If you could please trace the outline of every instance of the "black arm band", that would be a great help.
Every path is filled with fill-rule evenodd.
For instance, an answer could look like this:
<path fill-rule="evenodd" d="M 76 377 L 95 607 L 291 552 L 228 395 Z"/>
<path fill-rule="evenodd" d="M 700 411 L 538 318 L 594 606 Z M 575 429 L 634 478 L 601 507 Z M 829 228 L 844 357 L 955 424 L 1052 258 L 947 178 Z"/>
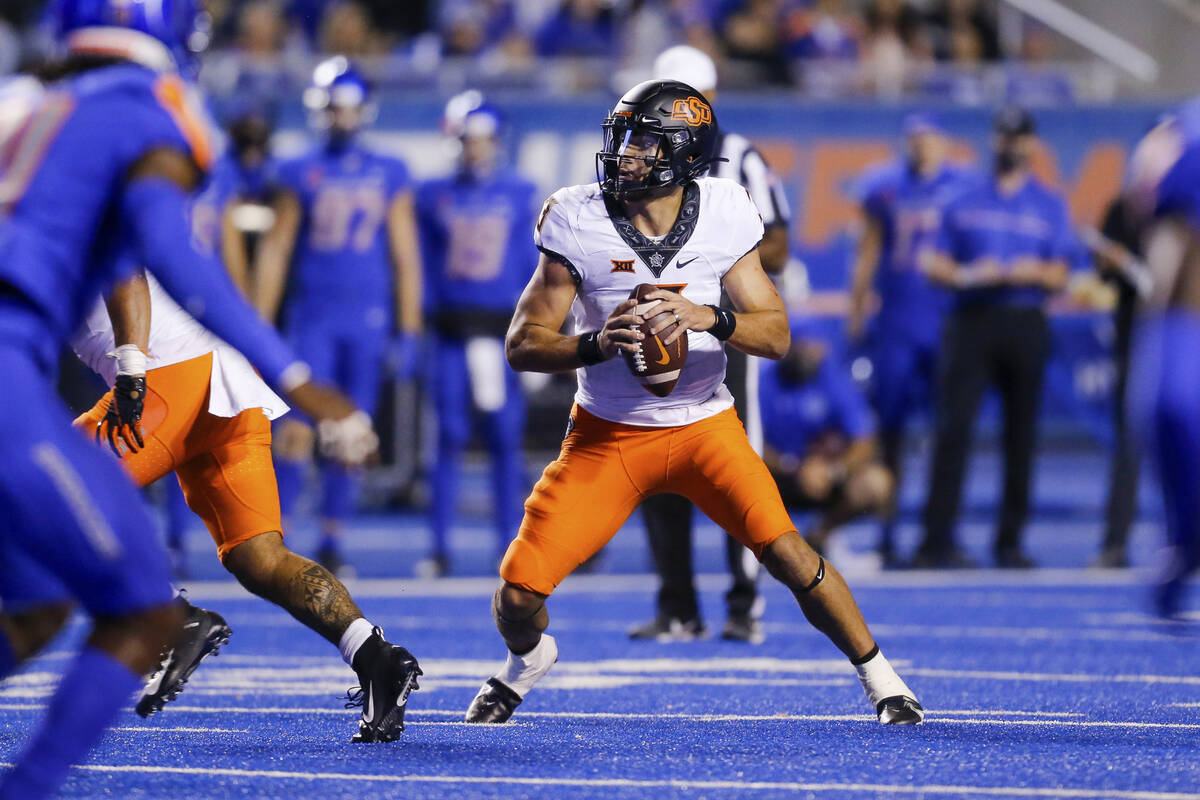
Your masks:
<path fill-rule="evenodd" d="M 728 340 L 734 333 L 736 326 L 736 318 L 733 312 L 726 310 L 714 305 L 709 304 L 708 307 L 713 310 L 716 316 L 716 323 L 707 331 L 719 340 L 724 341 Z"/>
<path fill-rule="evenodd" d="M 577 354 L 584 365 L 588 366 L 600 363 L 606 360 L 601 349 L 599 341 L 599 332 L 593 331 L 581 335 L 578 341 L 577 350 Z"/>

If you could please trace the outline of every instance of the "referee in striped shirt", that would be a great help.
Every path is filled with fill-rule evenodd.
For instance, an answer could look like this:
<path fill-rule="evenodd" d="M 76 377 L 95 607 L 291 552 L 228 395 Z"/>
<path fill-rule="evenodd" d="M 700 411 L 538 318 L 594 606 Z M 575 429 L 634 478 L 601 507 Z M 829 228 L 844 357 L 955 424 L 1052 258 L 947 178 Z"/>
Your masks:
<path fill-rule="evenodd" d="M 705 635 L 693 580 L 691 535 L 693 510 L 691 502 L 677 495 L 657 495 L 646 500 L 641 506 L 656 567 L 661 580 L 656 618 L 629 631 L 632 638 L 665 641 L 691 640 Z M 788 221 L 790 212 L 780 183 L 755 147 L 742 135 L 721 131 L 718 142 L 719 161 L 710 169 L 710 176 L 732 179 L 745 186 L 763 218 L 765 233 L 758 249 L 763 269 L 772 276 L 781 275 L 789 257 Z M 726 596 L 728 615 L 722 638 L 758 643 L 763 640 L 762 605 L 757 589 L 758 563 L 752 553 L 728 535 L 725 542 L 733 584 Z M 762 453 L 762 433 L 758 402 L 757 359 L 727 347 L 728 364 L 726 382 L 753 447 Z M 716 102 L 716 67 L 708 55 L 690 46 L 675 46 L 662 53 L 654 63 L 654 78 L 682 81 L 701 92 L 710 103 Z"/>

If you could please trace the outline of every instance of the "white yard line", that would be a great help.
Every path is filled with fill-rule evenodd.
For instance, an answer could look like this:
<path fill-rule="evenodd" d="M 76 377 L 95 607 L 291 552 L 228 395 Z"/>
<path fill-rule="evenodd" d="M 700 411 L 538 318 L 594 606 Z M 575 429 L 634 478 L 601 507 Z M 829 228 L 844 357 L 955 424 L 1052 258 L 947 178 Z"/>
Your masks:
<path fill-rule="evenodd" d="M 1049 712 L 1028 712 L 1009 710 L 954 710 L 944 713 L 929 711 L 927 722 L 936 724 L 969 725 L 1192 730 L 1200 730 L 1200 724 L 1066 719 L 1061 718 L 1072 714 Z M 633 720 L 653 722 L 671 720 L 694 723 L 755 722 L 861 722 L 876 723 L 875 716 L 868 714 L 774 714 L 770 715 L 610 712 L 536 711 L 521 711 L 517 719 Z M 175 713 L 279 715 L 283 714 L 312 715 L 343 715 L 349 713 L 345 709 L 288 707 L 194 706 L 172 705 L 167 710 Z M 461 717 L 464 712 L 456 709 L 409 709 L 409 717 L 418 720 L 424 717 Z M 41 710 L 44 705 L 24 704 L 0 705 L 0 710 Z M 1025 719 L 1012 719 L 1017 716 L 1032 717 Z"/>
<path fill-rule="evenodd" d="M 234 733 L 239 734 L 250 733 L 250 729 L 233 729 L 198 727 L 165 727 L 141 726 L 124 726 L 108 728 L 110 731 L 133 732 L 174 733 Z"/>
<path fill-rule="evenodd" d="M 734 792 L 761 791 L 826 792 L 865 794 L 869 793 L 914 796 L 930 795 L 1000 797 L 1059 798 L 1081 800 L 1200 800 L 1200 793 L 1113 790 L 1055 787 L 981 787 L 954 785 L 904 785 L 819 782 L 710 780 L 641 780 L 617 778 L 540 778 L 528 776 L 478 776 L 367 774 L 302 771 L 236 769 L 211 767 L 177 767 L 154 765 L 114 765 L 90 764 L 75 767 L 84 771 L 119 774 L 123 773 L 172 774 L 197 776 L 306 781 L 344 781 L 357 783 L 493 785 L 633 789 L 724 790 Z"/>

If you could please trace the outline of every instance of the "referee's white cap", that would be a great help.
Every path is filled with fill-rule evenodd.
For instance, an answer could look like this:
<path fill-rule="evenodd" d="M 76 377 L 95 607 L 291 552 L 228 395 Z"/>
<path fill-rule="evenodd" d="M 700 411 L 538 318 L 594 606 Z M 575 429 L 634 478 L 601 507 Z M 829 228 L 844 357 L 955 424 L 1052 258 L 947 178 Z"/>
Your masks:
<path fill-rule="evenodd" d="M 717 89 L 717 74 L 714 62 L 706 53 L 694 47 L 686 45 L 678 45 L 665 50 L 655 60 L 653 67 L 654 78 L 661 80 L 676 80 L 687 84 L 703 94 Z"/>

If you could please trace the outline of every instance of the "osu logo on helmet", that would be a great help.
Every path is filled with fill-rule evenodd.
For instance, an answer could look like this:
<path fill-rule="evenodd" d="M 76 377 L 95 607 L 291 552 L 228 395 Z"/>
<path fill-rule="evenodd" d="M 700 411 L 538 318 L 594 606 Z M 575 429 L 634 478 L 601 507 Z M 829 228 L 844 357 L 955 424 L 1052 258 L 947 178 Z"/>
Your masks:
<path fill-rule="evenodd" d="M 711 107 L 703 100 L 696 96 L 690 96 L 685 99 L 676 99 L 673 104 L 671 118 L 684 121 L 688 126 L 695 127 L 706 124 L 712 124 L 712 114 Z"/>

